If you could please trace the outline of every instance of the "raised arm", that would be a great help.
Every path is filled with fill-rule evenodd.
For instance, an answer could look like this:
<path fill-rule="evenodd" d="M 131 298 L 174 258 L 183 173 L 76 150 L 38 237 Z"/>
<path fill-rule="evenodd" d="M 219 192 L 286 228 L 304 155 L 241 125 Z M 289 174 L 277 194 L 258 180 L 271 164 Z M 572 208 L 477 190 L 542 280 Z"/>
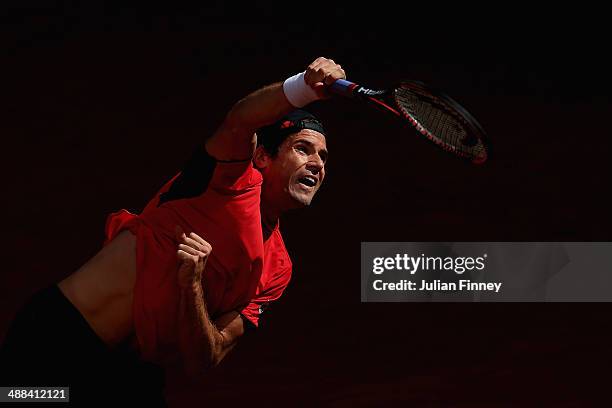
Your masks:
<path fill-rule="evenodd" d="M 235 104 L 226 116 L 225 120 L 212 137 L 207 140 L 205 146 L 209 154 L 219 160 L 250 160 L 256 147 L 256 137 L 255 132 L 258 128 L 272 123 L 296 108 L 302 107 L 311 102 L 328 97 L 326 86 L 331 84 L 338 79 L 345 78 L 345 74 L 341 67 L 330 59 L 319 57 L 309 65 L 305 71 L 289 78 L 283 82 L 275 83 L 262 88 L 250 94 Z"/>

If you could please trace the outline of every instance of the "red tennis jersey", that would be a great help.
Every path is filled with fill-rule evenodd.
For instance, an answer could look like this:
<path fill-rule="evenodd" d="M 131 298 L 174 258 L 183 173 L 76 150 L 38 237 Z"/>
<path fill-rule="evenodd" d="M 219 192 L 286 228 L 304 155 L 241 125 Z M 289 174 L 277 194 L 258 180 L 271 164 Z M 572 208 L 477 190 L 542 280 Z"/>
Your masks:
<path fill-rule="evenodd" d="M 210 243 L 213 249 L 203 273 L 202 283 L 209 316 L 213 320 L 228 312 L 237 311 L 257 327 L 262 308 L 280 297 L 290 280 L 292 265 L 278 226 L 265 242 L 262 233 L 260 203 L 262 176 L 250 161 L 229 163 L 216 161 L 200 148 L 181 172 L 166 183 L 140 214 L 136 215 L 124 210 L 109 215 L 106 225 L 106 245 L 121 231 L 128 228 L 136 237 L 137 278 L 134 289 L 133 310 L 135 332 L 141 357 L 147 361 L 161 362 L 177 354 L 177 318 L 179 299 L 179 291 L 177 282 L 178 246 L 175 236 L 175 226 L 179 224 L 186 233 L 194 232 Z"/>

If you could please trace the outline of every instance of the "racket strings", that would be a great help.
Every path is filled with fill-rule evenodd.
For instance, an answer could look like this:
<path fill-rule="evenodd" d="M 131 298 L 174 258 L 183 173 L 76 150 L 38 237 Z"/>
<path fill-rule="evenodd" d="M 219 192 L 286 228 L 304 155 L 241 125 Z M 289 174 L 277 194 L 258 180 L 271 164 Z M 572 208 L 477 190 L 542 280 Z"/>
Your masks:
<path fill-rule="evenodd" d="M 411 90 L 400 88 L 395 91 L 396 100 L 402 111 L 421 126 L 426 131 L 425 135 L 429 137 L 438 144 L 461 155 L 472 157 L 480 156 L 483 152 L 484 146 L 480 143 L 465 143 L 470 141 L 470 135 L 465 131 L 466 127 L 459 117 L 453 115 L 451 110 L 430 95 L 417 93 Z"/>
<path fill-rule="evenodd" d="M 422 126 L 431 133 L 444 141 L 454 146 L 459 145 L 462 138 L 466 136 L 466 133 L 453 117 L 447 114 L 442 106 L 431 101 L 407 92 L 398 92 L 398 100 L 403 108 Z"/>

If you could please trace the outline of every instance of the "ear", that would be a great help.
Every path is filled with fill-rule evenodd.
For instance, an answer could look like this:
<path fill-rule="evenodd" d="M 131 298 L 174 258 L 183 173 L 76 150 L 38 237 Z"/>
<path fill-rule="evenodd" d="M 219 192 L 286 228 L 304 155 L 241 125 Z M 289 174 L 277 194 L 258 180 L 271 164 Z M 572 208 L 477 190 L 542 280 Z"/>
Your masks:
<path fill-rule="evenodd" d="M 270 155 L 269 155 L 263 147 L 264 146 L 258 146 L 254 153 L 253 160 L 255 167 L 259 169 L 263 169 L 269 166 L 271 159 Z"/>

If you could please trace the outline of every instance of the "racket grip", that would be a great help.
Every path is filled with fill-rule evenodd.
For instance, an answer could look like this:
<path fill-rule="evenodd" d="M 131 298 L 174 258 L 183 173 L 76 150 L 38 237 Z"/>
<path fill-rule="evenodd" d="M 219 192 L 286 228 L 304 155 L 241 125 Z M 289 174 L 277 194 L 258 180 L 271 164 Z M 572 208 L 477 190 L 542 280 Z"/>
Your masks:
<path fill-rule="evenodd" d="M 329 89 L 332 93 L 346 97 L 354 97 L 353 90 L 359 87 L 358 85 L 352 82 L 343 79 L 339 79 L 335 81 L 335 82 L 331 84 Z"/>

